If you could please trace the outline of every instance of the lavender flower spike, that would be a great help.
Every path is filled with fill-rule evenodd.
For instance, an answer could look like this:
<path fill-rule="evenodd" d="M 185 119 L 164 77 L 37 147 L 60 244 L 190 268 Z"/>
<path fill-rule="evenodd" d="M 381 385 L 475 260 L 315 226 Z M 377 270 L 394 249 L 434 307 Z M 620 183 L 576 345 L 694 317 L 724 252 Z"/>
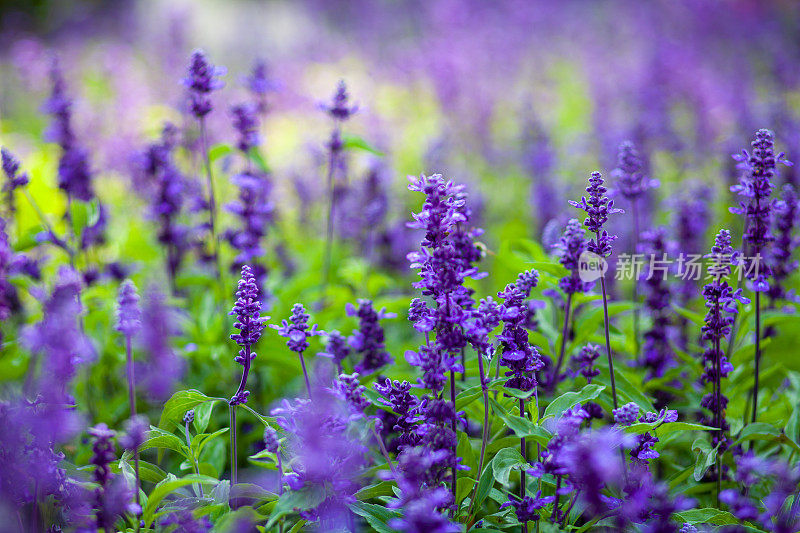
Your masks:
<path fill-rule="evenodd" d="M 379 324 L 380 319 L 395 318 L 396 314 L 386 312 L 385 308 L 378 311 L 374 309 L 372 301 L 365 299 L 359 299 L 357 309 L 351 304 L 347 304 L 346 311 L 349 316 L 359 316 L 359 328 L 349 339 L 349 343 L 355 352 L 362 355 L 362 360 L 354 366 L 355 372 L 362 375 L 375 371 L 393 362 L 393 358 L 385 349 L 383 328 Z"/>
<path fill-rule="evenodd" d="M 773 185 L 770 179 L 777 174 L 777 163 L 791 165 L 782 152 L 776 155 L 774 151 L 774 136 L 771 131 L 760 128 L 751 144 L 752 152 L 742 151 L 741 155 L 734 156 L 743 172 L 740 184 L 731 187 L 731 191 L 739 194 L 742 198 L 738 208 L 729 208 L 732 213 L 743 215 L 745 224 L 743 239 L 743 252 L 747 265 L 746 276 L 752 281 L 755 294 L 755 348 L 752 422 L 756 422 L 758 411 L 759 371 L 761 353 L 760 342 L 761 334 L 760 293 L 769 289 L 768 278 L 770 274 L 768 265 L 762 262 L 762 256 L 774 239 L 770 230 L 773 202 L 771 196 Z"/>
<path fill-rule="evenodd" d="M 270 317 L 260 317 L 261 304 L 258 297 L 258 289 L 255 278 L 249 266 L 245 265 L 241 271 L 241 278 L 238 283 L 237 300 L 230 314 L 237 317 L 233 327 L 239 329 L 239 333 L 230 334 L 230 338 L 242 348 L 234 360 L 243 366 L 243 370 L 240 384 L 236 392 L 229 401 L 229 405 L 231 440 L 231 485 L 237 484 L 237 443 L 236 406 L 247 402 L 249 391 L 245 389 L 252 361 L 257 355 L 252 349 L 253 345 L 258 341 L 265 326 L 264 322 Z"/>
<path fill-rule="evenodd" d="M 198 120 L 210 113 L 213 107 L 209 95 L 214 91 L 222 88 L 225 83 L 217 78 L 225 75 L 227 70 L 223 67 L 217 67 L 211 64 L 202 50 L 195 50 L 192 54 L 187 76 L 181 81 L 188 88 L 190 111 Z"/>
<path fill-rule="evenodd" d="M 105 531 L 113 530 L 117 518 L 127 513 L 139 513 L 140 507 L 132 502 L 132 495 L 123 478 L 114 476 L 111 472 L 110 464 L 116 460 L 116 456 L 113 442 L 114 432 L 102 423 L 88 430 L 94 439 L 92 463 L 95 467 L 93 478 L 98 487 L 95 491 L 94 505 L 96 512 L 96 527 Z"/>
<path fill-rule="evenodd" d="M 320 334 L 317 330 L 317 326 L 315 323 L 309 330 L 308 321 L 310 317 L 306 312 L 302 304 L 296 303 L 293 307 L 291 316 L 288 322 L 285 318 L 280 325 L 271 325 L 272 328 L 277 329 L 280 335 L 287 338 L 287 345 L 291 351 L 296 352 L 299 356 L 309 396 L 311 398 L 311 386 L 304 360 L 303 353 L 309 346 L 307 339 L 312 336 Z"/>
<path fill-rule="evenodd" d="M 0 147 L 0 159 L 3 171 L 8 181 L 3 185 L 2 190 L 6 196 L 6 200 L 9 213 L 12 215 L 16 212 L 14 201 L 14 190 L 20 187 L 23 187 L 28 184 L 29 178 L 27 172 L 19 172 L 20 164 L 18 160 L 4 147 Z"/>
<path fill-rule="evenodd" d="M 131 280 L 125 280 L 120 287 L 118 297 L 117 325 L 116 329 L 124 335 L 125 339 L 130 417 L 134 421 L 136 414 L 135 378 L 132 345 L 132 339 L 141 328 L 141 311 L 139 307 L 139 297 L 136 291 L 136 287 Z M 136 503 L 139 504 L 139 461 L 138 446 L 133 446 L 134 455 L 135 477 L 136 482 L 135 489 Z"/>
<path fill-rule="evenodd" d="M 623 141 L 619 147 L 617 167 L 611 172 L 611 176 L 617 185 L 616 190 L 627 199 L 632 201 L 642 196 L 648 189 L 657 187 L 659 184 L 658 180 L 648 178 L 644 173 L 644 164 L 639 155 L 634 145 L 631 141 Z"/>
<path fill-rule="evenodd" d="M 603 179 L 599 172 L 593 172 L 589 179 L 589 186 L 585 189 L 589 196 L 589 200 L 585 196 L 579 201 L 568 201 L 571 205 L 585 211 L 588 215 L 583 224 L 595 235 L 595 240 L 589 242 L 588 250 L 603 258 L 608 257 L 611 253 L 611 244 L 617 237 L 609 234 L 603 227 L 610 214 L 620 213 L 623 211 L 613 207 L 613 201 L 608 198 Z M 613 364 L 613 358 L 610 344 L 608 302 L 604 277 L 600 276 L 603 299 L 604 321 L 607 353 L 608 359 L 614 409 L 618 407 Z"/>
<path fill-rule="evenodd" d="M 258 297 L 258 288 L 250 266 L 244 265 L 241 271 L 241 276 L 236 294 L 237 300 L 230 314 L 236 317 L 235 327 L 241 331 L 230 336 L 241 348 L 234 360 L 244 367 L 241 381 L 238 389 L 230 401 L 231 406 L 246 403 L 249 392 L 245 389 L 252 360 L 256 358 L 256 353 L 252 351 L 252 346 L 258 341 L 265 326 L 264 322 L 270 317 L 260 317 L 261 304 Z"/>

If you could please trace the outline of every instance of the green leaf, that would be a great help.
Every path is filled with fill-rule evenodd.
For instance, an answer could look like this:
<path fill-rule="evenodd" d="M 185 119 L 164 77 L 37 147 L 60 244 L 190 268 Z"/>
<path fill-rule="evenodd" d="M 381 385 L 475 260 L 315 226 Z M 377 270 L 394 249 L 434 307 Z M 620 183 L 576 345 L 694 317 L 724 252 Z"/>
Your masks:
<path fill-rule="evenodd" d="M 323 501 L 324 497 L 324 491 L 316 488 L 309 487 L 296 491 L 289 491 L 280 496 L 270 515 L 270 517 L 265 529 L 270 530 L 279 519 L 294 512 L 295 508 L 303 510 L 313 508 Z"/>
<path fill-rule="evenodd" d="M 233 148 L 229 145 L 220 143 L 213 146 L 209 149 L 209 160 L 212 164 L 219 159 L 233 152 Z"/>
<path fill-rule="evenodd" d="M 538 443 L 546 445 L 549 441 L 551 436 L 549 432 L 542 427 L 528 419 L 508 413 L 499 403 L 492 398 L 489 398 L 491 404 L 494 412 L 515 434 L 518 438 L 529 437 L 533 437 Z"/>
<path fill-rule="evenodd" d="M 275 422 L 275 417 L 268 417 L 261 414 L 257 412 L 246 404 L 241 404 L 237 407 L 241 407 L 248 411 L 252 414 L 266 427 L 270 427 L 270 424 Z"/>
<path fill-rule="evenodd" d="M 473 452 L 469 437 L 466 433 L 459 431 L 458 434 L 458 441 L 456 453 L 457 457 L 461 457 L 463 459 L 462 464 L 470 468 L 470 470 L 475 476 L 474 471 L 477 467 L 477 461 Z"/>
<path fill-rule="evenodd" d="M 622 397 L 620 404 L 625 403 L 625 400 L 634 402 L 641 407 L 644 411 L 649 412 L 656 411 L 651 401 L 641 392 L 640 387 L 633 385 L 621 369 L 615 368 L 615 383 L 618 395 Z M 607 368 L 605 366 L 606 370 L 592 380 L 608 386 L 610 394 L 610 381 Z"/>
<path fill-rule="evenodd" d="M 761 440 L 768 439 L 772 437 L 776 437 L 780 435 L 780 430 L 771 424 L 765 423 L 751 423 L 744 427 L 737 441 L 738 442 L 749 440 Z"/>
<path fill-rule="evenodd" d="M 191 448 L 193 452 L 195 457 L 199 457 L 202 451 L 207 444 L 214 439 L 228 432 L 229 428 L 225 427 L 210 434 L 201 434 L 197 435 L 192 439 L 192 443 Z"/>
<path fill-rule="evenodd" d="M 365 151 L 377 156 L 383 156 L 384 153 L 371 145 L 367 141 L 361 137 L 353 134 L 346 133 L 342 135 L 342 143 L 344 149 Z"/>
<path fill-rule="evenodd" d="M 800 445 L 790 438 L 780 429 L 768 423 L 751 423 L 744 427 L 740 435 L 735 444 L 737 444 L 745 441 L 762 440 L 774 442 L 788 446 L 796 451 L 800 451 Z"/>
<path fill-rule="evenodd" d="M 483 502 L 489 494 L 494 484 L 494 480 L 493 459 L 484 466 L 484 470 L 480 473 L 480 477 L 476 491 L 475 500 L 473 506 L 476 512 L 481 506 Z"/>
<path fill-rule="evenodd" d="M 718 428 L 695 423 L 681 422 L 671 422 L 663 423 L 655 422 L 653 423 L 636 423 L 625 428 L 625 432 L 636 434 L 642 434 L 649 431 L 654 431 L 661 437 L 680 431 L 714 431 Z"/>
<path fill-rule="evenodd" d="M 365 518 L 370 526 L 380 533 L 393 533 L 396 531 L 387 525 L 392 518 L 398 518 L 402 515 L 396 511 L 391 510 L 381 505 L 370 504 L 363 502 L 357 502 L 350 505 L 351 510 L 356 514 Z"/>
<path fill-rule="evenodd" d="M 142 517 L 147 527 L 151 525 L 158 506 L 164 498 L 177 489 L 196 483 L 200 483 L 204 485 L 214 485 L 220 482 L 217 479 L 201 475 L 191 474 L 179 479 L 168 479 L 156 486 L 150 494 L 146 505 L 143 511 Z"/>
<path fill-rule="evenodd" d="M 460 506 L 461 502 L 467 497 L 474 487 L 475 483 L 475 480 L 465 476 L 459 476 L 457 480 L 457 487 L 455 500 L 457 506 Z"/>
<path fill-rule="evenodd" d="M 216 400 L 206 402 L 202 403 L 195 407 L 195 416 L 193 424 L 197 433 L 204 433 L 208 426 Z"/>
<path fill-rule="evenodd" d="M 712 448 L 709 442 L 703 437 L 699 437 L 692 442 L 692 449 L 696 454 L 696 460 L 693 475 L 695 481 L 700 481 L 710 466 L 716 462 L 717 448 Z"/>
<path fill-rule="evenodd" d="M 166 449 L 178 452 L 185 457 L 188 457 L 188 447 L 180 438 L 173 434 L 165 431 L 158 428 L 152 427 L 149 433 L 149 437 L 142 445 L 139 449 L 140 452 L 151 448 Z"/>
<path fill-rule="evenodd" d="M 576 405 L 598 397 L 605 387 L 597 384 L 587 384 L 580 391 L 576 392 L 571 391 L 563 394 L 552 401 L 546 408 L 542 420 L 552 416 L 559 416 L 565 411 Z"/>
<path fill-rule="evenodd" d="M 529 464 L 522 456 L 519 449 L 515 447 L 509 447 L 501 450 L 497 453 L 492 462 L 493 467 L 494 477 L 497 481 L 504 485 L 508 484 L 511 471 L 515 469 L 528 468 Z"/>
<path fill-rule="evenodd" d="M 738 523 L 738 520 L 729 512 L 714 508 L 704 508 L 700 509 L 693 509 L 676 513 L 680 521 L 694 525 L 697 524 L 706 524 L 725 525 Z"/>
<path fill-rule="evenodd" d="M 278 495 L 265 489 L 261 486 L 250 483 L 238 483 L 230 488 L 230 499 L 241 498 L 247 498 L 259 501 L 270 501 L 278 499 Z"/>
<path fill-rule="evenodd" d="M 355 493 L 355 498 L 360 501 L 368 500 L 380 496 L 391 496 L 394 494 L 392 488 L 394 483 L 387 481 L 383 481 L 364 487 Z"/>
<path fill-rule="evenodd" d="M 158 484 L 167 477 L 167 473 L 158 466 L 143 460 L 140 458 L 139 462 L 140 476 L 142 480 Z M 120 469 L 122 469 L 122 463 L 131 463 L 133 456 L 131 452 L 126 450 L 123 454 L 120 460 Z"/>
<path fill-rule="evenodd" d="M 456 398 L 456 410 L 458 411 L 463 410 L 466 406 L 470 404 L 474 401 L 482 396 L 482 387 L 478 385 L 460 392 Z"/>
<path fill-rule="evenodd" d="M 168 431 L 172 431 L 183 419 L 186 412 L 194 408 L 198 405 L 212 399 L 199 391 L 192 389 L 179 391 L 173 394 L 171 398 L 165 403 L 158 426 Z"/>

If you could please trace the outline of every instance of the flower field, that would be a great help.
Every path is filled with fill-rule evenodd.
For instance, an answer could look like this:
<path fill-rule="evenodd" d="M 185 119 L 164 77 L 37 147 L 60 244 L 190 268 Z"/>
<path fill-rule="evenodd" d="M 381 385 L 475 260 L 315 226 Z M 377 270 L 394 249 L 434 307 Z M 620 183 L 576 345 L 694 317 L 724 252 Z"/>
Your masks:
<path fill-rule="evenodd" d="M 792 1 L 557 2 L 508 0 L 348 1 L 42 2 L 0 4 L 0 531 L 17 532 L 525 532 L 800 532 L 800 281 L 798 277 L 800 118 L 800 9 Z"/>

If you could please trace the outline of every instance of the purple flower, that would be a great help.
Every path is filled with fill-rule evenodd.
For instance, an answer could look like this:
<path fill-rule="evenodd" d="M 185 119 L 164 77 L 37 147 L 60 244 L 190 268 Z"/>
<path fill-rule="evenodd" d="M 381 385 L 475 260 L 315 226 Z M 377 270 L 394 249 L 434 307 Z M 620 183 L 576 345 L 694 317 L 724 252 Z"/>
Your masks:
<path fill-rule="evenodd" d="M 601 515 L 608 511 L 608 505 L 602 493 L 602 489 L 607 486 L 620 486 L 624 476 L 623 466 L 619 456 L 619 449 L 630 447 L 629 439 L 621 432 L 608 428 L 585 432 L 565 445 L 559 455 L 564 466 L 564 470 L 569 476 L 571 481 L 580 491 L 580 496 L 586 506 L 587 515 L 592 517 Z"/>
<path fill-rule="evenodd" d="M 649 465 L 649 461 L 658 457 L 661 455 L 652 447 L 660 440 L 648 432 L 646 432 L 637 437 L 635 446 L 629 452 L 633 462 L 645 468 Z"/>
<path fill-rule="evenodd" d="M 93 480 L 98 486 L 95 493 L 96 528 L 112 529 L 117 518 L 127 513 L 137 513 L 139 508 L 133 501 L 133 494 L 122 477 L 115 477 L 111 472 L 110 464 L 116 460 L 115 448 L 112 440 L 115 434 L 106 425 L 101 423 L 88 430 L 94 440 L 93 447 L 93 454 L 91 462 L 94 466 Z"/>
<path fill-rule="evenodd" d="M 735 315 L 737 302 L 746 303 L 750 301 L 741 295 L 741 289 L 733 290 L 724 278 L 729 277 L 731 270 L 731 262 L 735 257 L 731 243 L 731 236 L 729 230 L 720 230 L 715 239 L 715 243 L 709 255 L 714 261 L 708 272 L 715 277 L 702 289 L 707 311 L 705 323 L 701 329 L 701 340 L 708 342 L 709 347 L 704 351 L 702 358 L 705 370 L 701 378 L 702 383 L 712 383 L 716 392 L 707 393 L 701 401 L 701 405 L 712 412 L 714 418 L 702 420 L 722 429 L 721 433 L 716 431 L 712 440 L 715 445 L 721 440 L 725 440 L 724 434 L 728 427 L 724 414 L 727 397 L 721 393 L 721 379 L 729 374 L 733 368 L 720 346 L 726 337 L 730 334 Z M 722 451 L 728 447 L 723 443 Z"/>
<path fill-rule="evenodd" d="M 797 224 L 799 211 L 797 193 L 792 185 L 786 184 L 782 189 L 780 201 L 775 205 L 775 223 L 777 231 L 777 236 L 769 256 L 769 267 L 772 274 L 773 280 L 767 293 L 772 301 L 786 298 L 787 294 L 784 283 L 791 273 L 797 269 L 798 261 L 794 259 L 794 253 L 800 241 L 794 234 Z"/>
<path fill-rule="evenodd" d="M 350 348 L 347 343 L 347 338 L 343 336 L 340 332 L 336 330 L 325 332 L 326 342 L 325 352 L 321 352 L 319 355 L 330 358 L 339 365 L 350 355 Z"/>
<path fill-rule="evenodd" d="M 239 228 L 228 231 L 225 235 L 227 239 L 238 252 L 234 260 L 234 267 L 240 268 L 246 264 L 250 266 L 262 294 L 267 269 L 260 261 L 266 253 L 261 243 L 269 228 L 274 221 L 274 205 L 271 199 L 272 183 L 269 176 L 255 170 L 251 170 L 235 175 L 231 180 L 239 189 L 239 197 L 237 202 L 231 203 L 226 206 L 227 210 L 237 216 L 241 224 Z"/>
<path fill-rule="evenodd" d="M 521 500 L 512 499 L 500 505 L 501 509 L 509 506 L 514 507 L 516 514 L 518 520 L 523 523 L 530 521 L 538 521 L 540 518 L 539 511 L 556 500 L 553 496 L 542 497 L 540 490 L 533 496 L 527 496 Z"/>
<path fill-rule="evenodd" d="M 257 60 L 254 64 L 250 75 L 245 78 L 244 83 L 253 96 L 256 103 L 258 113 L 264 114 L 269 110 L 267 99 L 268 95 L 278 89 L 278 84 L 270 78 L 269 67 L 266 61 L 262 60 Z"/>
<path fill-rule="evenodd" d="M 189 248 L 188 229 L 178 221 L 183 210 L 188 187 L 185 178 L 174 163 L 172 152 L 175 145 L 176 127 L 168 123 L 163 127 L 162 139 L 149 145 L 136 158 L 136 171 L 150 201 L 150 215 L 158 224 L 158 241 L 167 248 L 167 271 L 173 284 L 184 255 Z"/>
<path fill-rule="evenodd" d="M 82 284 L 80 277 L 72 268 L 61 266 L 50 296 L 43 303 L 43 318 L 38 324 L 28 327 L 23 333 L 23 341 L 30 350 L 43 356 L 38 388 L 44 403 L 62 409 L 73 404 L 74 401 L 67 388 L 77 372 L 78 366 L 94 359 L 95 350 L 79 323 L 84 310 L 79 300 Z"/>
<path fill-rule="evenodd" d="M 360 384 L 358 372 L 351 374 L 340 374 L 334 383 L 333 390 L 350 408 L 355 415 L 363 415 L 364 411 L 370 404 L 364 395 L 366 387 Z"/>
<path fill-rule="evenodd" d="M 373 307 L 372 300 L 359 299 L 357 309 L 351 304 L 347 304 L 346 309 L 347 316 L 359 316 L 359 328 L 349 337 L 348 342 L 353 351 L 362 356 L 362 360 L 355 365 L 354 370 L 361 375 L 373 372 L 393 362 L 391 355 L 385 349 L 384 332 L 378 321 L 383 319 L 396 317 L 395 313 L 387 313 L 385 308 L 377 312 Z"/>
<path fill-rule="evenodd" d="M 8 401 L 0 402 L 0 468 L 3 474 L 0 478 L 0 498 L 9 505 L 20 506 L 51 495 L 63 502 L 66 497 L 66 473 L 59 466 L 65 456 L 55 451 L 52 446 L 53 435 L 59 433 L 53 430 L 52 424 L 63 422 L 62 417 L 46 405 L 33 403 L 20 398 L 13 398 Z"/>
<path fill-rule="evenodd" d="M 585 236 L 585 232 L 580 223 L 577 219 L 570 219 L 559 242 L 555 246 L 558 250 L 559 258 L 559 262 L 569 271 L 569 275 L 562 278 L 559 282 L 559 287 L 567 294 L 571 294 L 585 292 L 592 288 L 593 283 L 583 282 L 579 275 L 579 270 L 580 256 L 588 249 L 589 243 Z"/>
<path fill-rule="evenodd" d="M 141 329 L 141 311 L 139 307 L 139 298 L 134 283 L 130 280 L 125 280 L 121 285 L 118 293 L 117 318 L 116 330 L 131 338 Z"/>
<path fill-rule="evenodd" d="M 667 272 L 657 270 L 660 261 L 665 261 L 674 246 L 666 240 L 666 232 L 662 227 L 643 233 L 641 239 L 646 258 L 650 259 L 651 268 L 643 282 L 644 288 L 644 306 L 651 319 L 650 325 L 643 335 L 644 339 L 641 364 L 648 369 L 648 378 L 662 377 L 668 368 L 675 366 L 674 351 L 671 340 L 672 336 L 672 322 L 671 289 L 667 280 Z"/>
<path fill-rule="evenodd" d="M 614 422 L 622 426 L 629 426 L 635 423 L 639 415 L 640 408 L 635 402 L 631 402 L 613 410 Z"/>
<path fill-rule="evenodd" d="M 277 432 L 273 427 L 267 426 L 264 431 L 263 438 L 265 449 L 271 453 L 278 453 L 280 446 L 280 440 Z"/>
<path fill-rule="evenodd" d="M 501 316 L 504 326 L 502 333 L 497 336 L 502 349 L 500 364 L 509 368 L 505 375 L 512 376 L 506 383 L 505 387 L 526 391 L 534 389 L 537 385 L 535 373 L 543 368 L 544 364 L 536 348 L 528 342 L 528 332 L 524 325 L 527 317 L 527 307 L 524 302 L 526 294 L 514 284 L 510 284 L 497 295 L 504 301 L 501 308 Z"/>
<path fill-rule="evenodd" d="M 53 117 L 53 122 L 46 134 L 46 140 L 58 143 L 61 147 L 62 151 L 58 166 L 58 185 L 70 198 L 82 200 L 88 202 L 94 198 L 92 179 L 87 152 L 81 147 L 77 145 L 72 126 L 72 102 L 66 92 L 66 86 L 59 63 L 54 61 L 50 74 L 52 85 L 52 92 L 50 98 L 45 102 L 44 110 Z"/>
<path fill-rule="evenodd" d="M 611 243 L 618 237 L 609 234 L 602 227 L 607 221 L 610 214 L 623 213 L 622 209 L 613 208 L 614 202 L 606 196 L 607 190 L 604 186 L 604 180 L 599 172 L 593 172 L 589 179 L 589 186 L 585 189 L 589 196 L 588 200 L 585 196 L 579 201 L 569 201 L 570 205 L 583 210 L 588 214 L 584 224 L 588 230 L 596 234 L 596 239 L 589 242 L 588 250 L 602 257 L 608 257 L 611 253 Z"/>
<path fill-rule="evenodd" d="M 213 526 L 208 517 L 204 516 L 196 519 L 191 509 L 180 509 L 182 510 L 172 511 L 159 521 L 160 526 L 164 528 L 163 531 L 175 533 L 179 532 L 186 533 L 205 533 L 210 532 Z"/>
<path fill-rule="evenodd" d="M 425 301 L 419 298 L 414 298 L 411 303 L 409 310 L 408 319 L 414 324 L 414 328 L 421 332 L 426 333 L 432 331 L 435 327 L 435 317 L 431 310 L 427 305 Z"/>
<path fill-rule="evenodd" d="M 199 120 L 211 112 L 212 106 L 210 95 L 213 91 L 221 89 L 225 84 L 217 78 L 226 74 L 226 69 L 211 64 L 202 50 L 195 50 L 190 59 L 187 77 L 182 80 L 183 85 L 188 89 L 189 104 L 190 112 Z"/>
<path fill-rule="evenodd" d="M 760 128 L 751 144 L 752 150 L 749 154 L 745 149 L 734 157 L 743 173 L 739 184 L 731 187 L 731 191 L 738 194 L 742 199 L 739 203 L 739 207 L 730 208 L 731 213 L 743 215 L 745 223 L 743 242 L 747 247 L 743 251 L 746 257 L 751 259 L 762 253 L 774 239 L 770 229 L 771 214 L 774 202 L 770 199 L 773 186 L 771 180 L 777 173 L 777 163 L 791 165 L 782 152 L 776 155 L 774 151 L 774 136 L 771 131 Z M 747 270 L 747 275 L 754 283 L 754 290 L 758 291 L 767 290 L 769 271 L 768 266 L 760 262 L 757 269 L 751 266 Z"/>
<path fill-rule="evenodd" d="M 374 388 L 381 396 L 378 401 L 383 405 L 391 409 L 391 413 L 382 409 L 378 410 L 378 417 L 381 422 L 383 436 L 395 433 L 399 434 L 386 445 L 391 451 L 401 451 L 406 448 L 419 445 L 420 438 L 416 431 L 416 425 L 424 418 L 422 414 L 426 404 L 410 393 L 411 384 L 406 381 L 391 380 L 386 378 L 383 383 L 375 383 Z"/>
<path fill-rule="evenodd" d="M 142 322 L 141 341 L 147 355 L 147 359 L 136 368 L 137 383 L 143 388 L 154 401 L 164 400 L 171 395 L 176 381 L 180 379 L 184 367 L 183 362 L 171 347 L 171 339 L 177 332 L 174 317 L 174 311 L 165 304 L 163 294 L 154 286 L 150 286 L 146 292 L 142 309 Z"/>
<path fill-rule="evenodd" d="M 231 108 L 231 112 L 233 116 L 233 124 L 234 128 L 238 134 L 237 144 L 237 148 L 246 154 L 253 148 L 260 144 L 260 140 L 259 129 L 260 125 L 257 113 L 256 105 L 246 104 L 239 104 Z"/>
<path fill-rule="evenodd" d="M 67 89 L 59 61 L 54 58 L 49 73 L 52 88 L 50 97 L 46 100 L 43 106 L 43 111 L 53 116 L 53 121 L 45 135 L 46 140 L 57 143 L 66 151 L 73 145 L 75 139 L 72 127 L 72 101 L 67 94 Z"/>
<path fill-rule="evenodd" d="M 0 147 L 0 160 L 2 163 L 2 168 L 7 180 L 1 189 L 6 195 L 6 200 L 9 211 L 12 215 L 16 212 L 16 207 L 14 201 L 14 194 L 15 189 L 28 185 L 29 179 L 27 172 L 19 172 L 20 164 L 13 154 L 4 147 Z"/>
<path fill-rule="evenodd" d="M 242 348 L 234 360 L 243 366 L 242 378 L 237 392 L 230 400 L 231 405 L 246 403 L 249 392 L 245 388 L 252 360 L 257 356 L 252 350 L 253 345 L 258 341 L 265 326 L 265 322 L 269 317 L 260 317 L 261 304 L 258 295 L 258 288 L 251 270 L 246 264 L 241 271 L 241 278 L 238 283 L 238 288 L 236 293 L 237 299 L 232 310 L 229 314 L 236 317 L 234 328 L 239 329 L 239 333 L 231 334 L 230 338 Z"/>
<path fill-rule="evenodd" d="M 389 502 L 390 507 L 403 509 L 402 518 L 394 519 L 390 522 L 390 526 L 396 529 L 417 533 L 435 532 L 440 533 L 457 533 L 461 528 L 450 522 L 441 511 L 451 503 L 453 497 L 446 488 L 438 485 L 434 472 L 447 455 L 445 450 L 434 451 L 420 447 L 408 447 L 398 457 L 398 469 L 393 475 L 400 491 L 399 499 Z"/>
<path fill-rule="evenodd" d="M 349 100 L 349 96 L 345 82 L 341 80 L 337 84 L 337 89 L 330 104 L 321 106 L 335 121 L 345 121 L 358 111 L 358 106 L 354 104 L 350 105 Z"/>
<path fill-rule="evenodd" d="M 638 152 L 631 141 L 624 141 L 619 147 L 617 167 L 611 172 L 611 176 L 617 184 L 617 189 L 619 193 L 627 199 L 632 201 L 642 196 L 647 190 L 658 186 L 658 181 L 646 177 L 644 173 L 644 165 L 640 157 Z"/>
<path fill-rule="evenodd" d="M 301 354 L 309 347 L 308 338 L 322 333 L 317 330 L 317 325 L 315 324 L 309 329 L 308 322 L 310 315 L 306 313 L 303 305 L 299 303 L 295 303 L 292 309 L 292 314 L 289 320 L 282 320 L 281 325 L 271 325 L 271 327 L 277 330 L 279 334 L 287 339 L 287 347 L 292 351 Z"/>
<path fill-rule="evenodd" d="M 324 500 L 317 507 L 301 511 L 301 516 L 310 521 L 319 521 L 322 529 L 333 530 L 345 527 L 349 513 L 347 505 L 355 501 L 353 496 L 359 488 L 359 476 L 365 463 L 366 448 L 348 432 L 348 423 L 352 413 L 349 407 L 331 391 L 318 386 L 313 392 L 314 401 L 299 398 L 292 403 L 285 399 L 280 407 L 271 411 L 288 436 L 282 451 L 290 456 L 293 472 L 286 475 L 284 479 L 292 490 L 297 491 L 305 488 L 322 492 Z"/>
<path fill-rule="evenodd" d="M 600 355 L 598 346 L 592 344 L 588 344 L 583 347 L 579 353 L 572 358 L 578 364 L 580 373 L 587 379 L 587 383 L 591 383 L 592 379 L 600 374 L 600 370 L 594 366 Z"/>
<path fill-rule="evenodd" d="M 4 188 L 8 188 L 6 190 L 12 191 L 16 188 L 24 186 L 28 184 L 29 180 L 28 174 L 25 172 L 19 173 L 20 164 L 14 155 L 3 146 L 0 150 L 0 159 L 2 162 L 2 168 L 9 182 Z"/>
<path fill-rule="evenodd" d="M 146 416 L 142 415 L 137 415 L 127 420 L 125 424 L 125 431 L 118 439 L 119 445 L 123 448 L 127 450 L 135 451 L 144 443 L 147 438 L 149 427 L 149 422 Z"/>

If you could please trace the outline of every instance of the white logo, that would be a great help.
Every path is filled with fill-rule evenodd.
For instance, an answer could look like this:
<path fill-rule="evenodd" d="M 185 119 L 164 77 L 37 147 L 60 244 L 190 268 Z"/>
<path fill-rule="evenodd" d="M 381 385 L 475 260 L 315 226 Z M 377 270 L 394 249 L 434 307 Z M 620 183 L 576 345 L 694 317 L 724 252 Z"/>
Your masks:
<path fill-rule="evenodd" d="M 581 281 L 588 283 L 603 277 L 608 270 L 608 264 L 606 260 L 593 252 L 585 251 L 579 256 L 578 273 Z"/>

